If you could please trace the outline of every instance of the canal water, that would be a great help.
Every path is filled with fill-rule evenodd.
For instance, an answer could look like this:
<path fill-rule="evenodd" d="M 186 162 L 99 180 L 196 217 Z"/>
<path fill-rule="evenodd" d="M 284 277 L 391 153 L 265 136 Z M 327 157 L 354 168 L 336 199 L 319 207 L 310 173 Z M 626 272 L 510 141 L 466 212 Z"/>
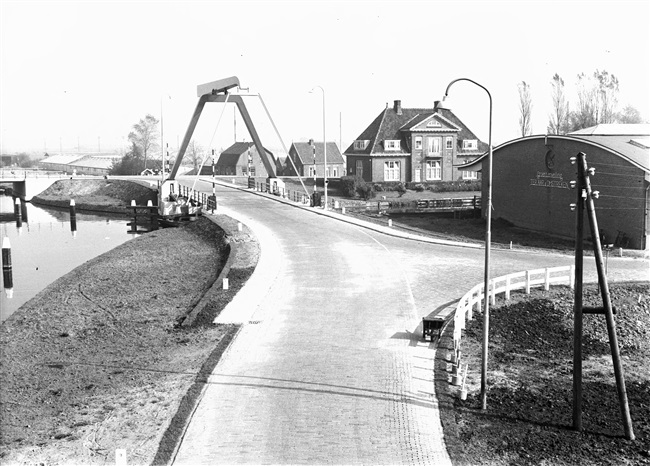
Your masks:
<path fill-rule="evenodd" d="M 66 274 L 85 262 L 110 250 L 132 238 L 127 232 L 128 219 L 124 217 L 91 214 L 76 212 L 76 233 L 71 232 L 69 209 L 60 210 L 40 207 L 27 203 L 26 208 L 27 219 L 23 218 L 22 225 L 19 229 L 13 216 L 14 202 L 11 196 L 0 196 L 0 240 L 8 238 L 11 248 L 11 256 L 13 283 L 13 293 L 7 293 L 3 279 L 1 284 L 0 321 L 1 323 L 21 306 L 58 278 Z"/>

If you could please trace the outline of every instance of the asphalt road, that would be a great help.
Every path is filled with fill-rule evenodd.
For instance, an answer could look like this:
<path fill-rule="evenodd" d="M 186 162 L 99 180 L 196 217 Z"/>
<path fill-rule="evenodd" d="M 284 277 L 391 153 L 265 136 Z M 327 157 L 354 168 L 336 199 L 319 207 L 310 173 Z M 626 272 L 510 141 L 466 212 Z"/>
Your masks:
<path fill-rule="evenodd" d="M 219 211 L 239 219 L 253 229 L 261 242 L 262 254 L 257 271 L 237 298 L 220 317 L 221 322 L 244 322 L 243 328 L 214 371 L 177 454 L 174 464 L 450 464 L 444 444 L 433 381 L 434 345 L 420 340 L 421 317 L 454 304 L 469 288 L 483 280 L 484 250 L 421 242 L 390 236 L 315 213 L 315 209 L 303 209 L 231 188 L 218 187 Z M 492 257 L 492 277 L 528 269 L 572 264 L 572 256 L 494 250 Z M 648 278 L 647 261 L 609 258 L 608 270 L 611 278 Z M 586 259 L 586 276 L 593 280 L 596 271 Z M 198 188 L 211 192 L 209 184 Z"/>

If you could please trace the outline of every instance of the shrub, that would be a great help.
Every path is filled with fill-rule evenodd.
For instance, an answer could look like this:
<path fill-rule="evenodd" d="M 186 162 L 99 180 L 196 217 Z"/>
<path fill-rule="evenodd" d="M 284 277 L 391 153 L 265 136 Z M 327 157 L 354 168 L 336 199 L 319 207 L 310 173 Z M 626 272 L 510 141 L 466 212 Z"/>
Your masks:
<path fill-rule="evenodd" d="M 361 197 L 365 200 L 373 199 L 376 195 L 376 193 L 373 185 L 364 182 L 364 183 L 357 186 L 356 191 L 359 195 Z"/>
<path fill-rule="evenodd" d="M 403 183 L 399 182 L 401 183 L 398 183 L 395 189 L 395 190 L 399 195 L 399 197 L 402 197 L 407 191 L 407 190 Z"/>
<path fill-rule="evenodd" d="M 343 196 L 352 198 L 356 197 L 357 193 L 357 187 L 364 183 L 365 183 L 363 179 L 357 176 L 345 176 L 340 178 L 340 190 Z"/>
<path fill-rule="evenodd" d="M 381 192 L 384 191 L 384 186 L 383 188 L 382 184 L 377 183 L 373 185 L 373 189 L 377 192 Z"/>
<path fill-rule="evenodd" d="M 419 183 L 414 186 L 414 190 L 417 192 L 423 192 L 425 190 L 425 186 L 423 184 Z"/>

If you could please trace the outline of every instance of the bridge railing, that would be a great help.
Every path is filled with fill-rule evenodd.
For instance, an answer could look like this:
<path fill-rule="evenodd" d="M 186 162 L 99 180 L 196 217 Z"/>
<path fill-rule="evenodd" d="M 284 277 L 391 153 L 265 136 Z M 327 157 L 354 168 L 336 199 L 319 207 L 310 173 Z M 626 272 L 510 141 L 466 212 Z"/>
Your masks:
<path fill-rule="evenodd" d="M 12 181 L 25 179 L 32 178 L 60 178 L 64 177 L 69 176 L 62 172 L 57 172 L 38 170 L 23 169 L 9 168 L 0 168 L 0 180 L 5 179 Z"/>

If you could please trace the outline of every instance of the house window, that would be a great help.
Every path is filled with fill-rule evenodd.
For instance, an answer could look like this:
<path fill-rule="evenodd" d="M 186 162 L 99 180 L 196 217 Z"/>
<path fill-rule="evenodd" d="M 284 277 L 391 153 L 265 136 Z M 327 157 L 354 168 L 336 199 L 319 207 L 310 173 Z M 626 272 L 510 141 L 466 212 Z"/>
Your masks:
<path fill-rule="evenodd" d="M 338 177 L 338 167 L 334 166 L 336 167 L 333 167 L 333 177 L 336 178 Z"/>
<path fill-rule="evenodd" d="M 387 161 L 384 165 L 384 181 L 400 181 L 400 165 L 399 161 Z"/>
<path fill-rule="evenodd" d="M 368 140 L 355 140 L 354 145 L 354 149 L 357 150 L 365 150 L 369 142 Z"/>
<path fill-rule="evenodd" d="M 426 180 L 441 180 L 441 162 L 437 160 L 433 161 L 427 161 L 426 166 Z"/>
<path fill-rule="evenodd" d="M 477 180 L 477 172 L 475 171 L 462 171 L 461 173 L 463 181 L 464 180 Z"/>
<path fill-rule="evenodd" d="M 400 150 L 400 141 L 398 140 L 385 140 L 384 146 L 385 150 Z"/>
<path fill-rule="evenodd" d="M 310 166 L 309 169 L 309 177 L 316 177 L 316 171 L 314 166 Z"/>
<path fill-rule="evenodd" d="M 446 137 L 446 149 L 453 149 L 453 137 Z"/>
<path fill-rule="evenodd" d="M 433 120 L 428 121 L 426 126 L 429 127 L 441 127 L 441 124 L 437 121 L 435 119 L 431 119 Z"/>
<path fill-rule="evenodd" d="M 355 171 L 356 176 L 363 178 L 363 161 L 361 160 L 356 160 L 356 173 Z"/>
<path fill-rule="evenodd" d="M 429 154 L 438 155 L 440 154 L 440 138 L 438 137 L 427 137 L 427 151 Z"/>
<path fill-rule="evenodd" d="M 463 149 L 470 150 L 476 150 L 477 148 L 477 140 L 463 140 Z"/>

